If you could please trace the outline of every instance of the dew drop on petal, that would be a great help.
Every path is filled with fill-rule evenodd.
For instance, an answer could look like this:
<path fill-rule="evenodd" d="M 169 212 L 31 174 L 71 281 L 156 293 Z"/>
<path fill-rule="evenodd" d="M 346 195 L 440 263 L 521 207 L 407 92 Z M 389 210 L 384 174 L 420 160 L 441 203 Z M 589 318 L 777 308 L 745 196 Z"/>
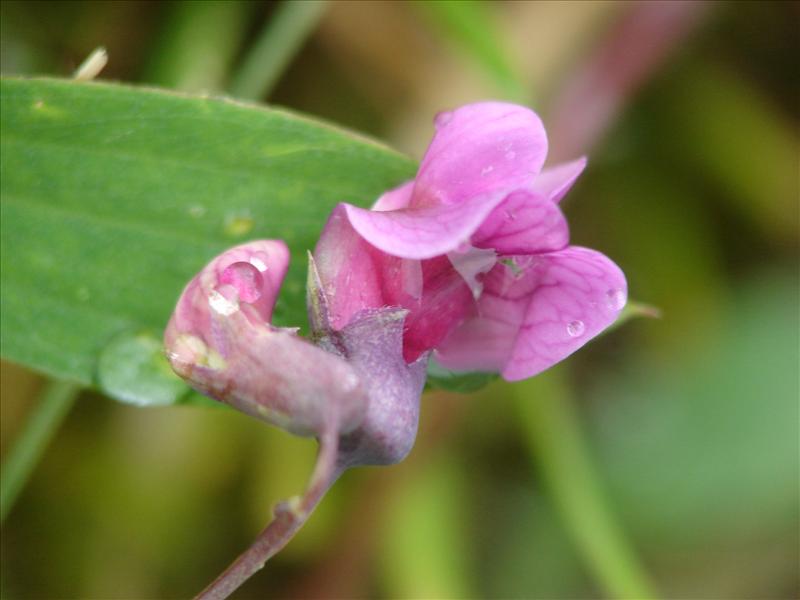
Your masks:
<path fill-rule="evenodd" d="M 249 257 L 249 262 L 254 266 L 262 273 L 266 272 L 269 268 L 267 262 L 269 258 L 267 254 L 262 252 L 258 252 Z"/>
<path fill-rule="evenodd" d="M 626 294 L 624 290 L 620 289 L 609 289 L 606 293 L 606 298 L 607 306 L 612 310 L 621 310 L 624 306 L 626 302 Z"/>
<path fill-rule="evenodd" d="M 492 172 L 494 169 L 493 165 L 488 165 L 481 170 L 481 176 L 485 176 Z"/>
<path fill-rule="evenodd" d="M 240 300 L 244 302 L 251 303 L 255 302 L 261 297 L 264 283 L 260 270 L 250 262 L 239 261 L 230 265 L 225 269 L 220 277 L 220 282 L 234 287 Z"/>
<path fill-rule="evenodd" d="M 577 337 L 583 334 L 585 330 L 585 326 L 582 320 L 575 320 L 567 323 L 567 332 L 570 337 Z"/>
<path fill-rule="evenodd" d="M 438 112 L 434 118 L 434 124 L 436 128 L 442 128 L 449 124 L 453 117 L 451 112 L 444 111 L 444 112 Z"/>
<path fill-rule="evenodd" d="M 209 304 L 212 309 L 219 314 L 225 316 L 229 316 L 239 310 L 238 303 L 235 299 L 229 299 L 219 291 L 214 290 L 208 297 Z"/>

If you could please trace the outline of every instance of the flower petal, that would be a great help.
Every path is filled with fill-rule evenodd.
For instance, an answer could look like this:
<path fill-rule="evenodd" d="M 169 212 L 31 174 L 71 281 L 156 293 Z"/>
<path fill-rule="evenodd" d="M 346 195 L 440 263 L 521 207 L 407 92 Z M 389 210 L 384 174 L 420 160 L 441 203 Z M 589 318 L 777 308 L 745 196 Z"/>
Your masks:
<path fill-rule="evenodd" d="M 498 264 L 488 275 L 484 282 L 484 291 L 478 306 L 479 316 L 467 321 L 445 340 L 437 352 L 437 360 L 446 367 L 459 370 L 500 370 L 504 378 L 511 381 L 531 377 L 548 368 L 571 354 L 615 321 L 627 299 L 627 286 L 623 272 L 604 255 L 586 248 L 570 247 L 563 250 L 533 257 L 519 257 L 518 264 Z"/>
<path fill-rule="evenodd" d="M 423 160 L 411 190 L 408 183 L 385 194 L 379 199 L 373 212 L 346 204 L 347 215 L 356 231 L 371 244 L 389 254 L 412 259 L 425 259 L 450 252 L 465 243 L 497 205 L 512 191 L 532 186 L 543 165 L 547 150 L 547 139 L 541 120 L 533 111 L 521 106 L 498 102 L 485 102 L 465 106 L 448 113 L 441 113 L 436 119 L 437 130 Z"/>
<path fill-rule="evenodd" d="M 471 289 L 446 256 L 441 256 L 433 259 L 422 261 L 423 291 L 420 306 L 406 317 L 403 352 L 405 360 L 410 363 L 429 350 L 439 345 L 447 336 L 454 329 L 475 311 L 475 302 Z"/>
<path fill-rule="evenodd" d="M 492 212 L 472 237 L 472 243 L 478 248 L 491 248 L 501 255 L 530 254 L 560 250 L 567 246 L 569 239 L 569 229 L 566 219 L 558 207 L 545 196 L 535 195 L 528 191 L 520 190 L 512 193 L 496 208 Z"/>
<path fill-rule="evenodd" d="M 371 245 L 354 230 L 346 214 L 347 205 L 340 204 L 334 210 L 328 220 L 315 250 L 316 267 L 328 304 L 330 324 L 335 329 L 340 329 L 348 324 L 357 313 L 365 309 L 395 306 L 412 309 L 418 306 L 422 290 L 422 276 L 419 262 L 388 255 Z M 392 214 L 375 212 L 370 214 Z"/>
<path fill-rule="evenodd" d="M 340 432 L 349 432 L 360 424 L 366 412 L 367 399 L 361 380 L 353 367 L 340 358 L 296 336 L 293 330 L 275 328 L 269 322 L 269 316 L 288 263 L 288 250 L 283 242 L 271 240 L 253 242 L 236 247 L 216 257 L 187 285 L 181 295 L 165 332 L 165 349 L 172 368 L 194 388 L 257 418 L 268 421 L 292 432 L 303 435 L 319 435 L 331 428 Z"/>
<path fill-rule="evenodd" d="M 442 203 L 457 204 L 479 195 L 493 195 L 498 191 L 506 194 L 512 190 L 530 186 L 543 166 L 547 151 L 547 139 L 543 125 L 536 113 L 522 106 L 499 102 L 483 102 L 464 106 L 448 113 L 441 113 L 435 118 L 436 132 L 422 162 L 416 180 L 412 201 L 412 208 Z"/>
<path fill-rule="evenodd" d="M 570 189 L 578 177 L 585 168 L 587 161 L 586 157 L 582 157 L 573 161 L 556 165 L 543 169 L 536 178 L 531 188 L 532 191 L 548 199 L 553 202 L 558 203 Z"/>
<path fill-rule="evenodd" d="M 496 193 L 492 195 L 481 195 L 470 198 L 458 204 L 443 204 L 389 211 L 371 211 L 344 203 L 347 216 L 354 229 L 370 244 L 390 255 L 411 259 L 425 259 L 448 253 L 466 242 L 491 212 L 504 198 L 504 194 Z"/>
<path fill-rule="evenodd" d="M 412 194 L 414 187 L 414 181 L 411 180 L 382 194 L 372 207 L 372 211 L 387 211 L 407 208 L 410 203 Z"/>
<path fill-rule="evenodd" d="M 214 258 L 187 286 L 175 309 L 172 321 L 179 323 L 182 328 L 194 327 L 200 329 L 208 329 L 210 312 L 208 297 L 214 298 L 220 308 L 226 303 L 237 306 L 244 305 L 247 315 L 265 322 L 270 322 L 274 306 L 289 264 L 289 251 L 284 242 L 279 240 L 260 240 L 233 247 Z M 230 299 L 218 293 L 212 294 L 219 287 L 227 293 Z"/>

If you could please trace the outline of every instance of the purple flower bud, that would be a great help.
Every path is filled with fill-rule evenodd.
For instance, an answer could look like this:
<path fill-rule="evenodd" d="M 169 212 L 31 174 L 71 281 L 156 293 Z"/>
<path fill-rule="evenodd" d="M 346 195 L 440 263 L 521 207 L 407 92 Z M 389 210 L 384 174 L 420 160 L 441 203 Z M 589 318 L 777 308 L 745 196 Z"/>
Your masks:
<path fill-rule="evenodd" d="M 360 424 L 366 414 L 367 396 L 357 371 L 345 361 L 297 336 L 295 330 L 275 327 L 270 324 L 273 307 L 288 265 L 289 254 L 284 242 L 269 240 L 252 242 L 230 249 L 212 260 L 183 290 L 165 334 L 166 353 L 173 369 L 199 391 L 229 404 L 246 413 L 301 435 L 320 435 L 325 431 L 350 432 Z"/>

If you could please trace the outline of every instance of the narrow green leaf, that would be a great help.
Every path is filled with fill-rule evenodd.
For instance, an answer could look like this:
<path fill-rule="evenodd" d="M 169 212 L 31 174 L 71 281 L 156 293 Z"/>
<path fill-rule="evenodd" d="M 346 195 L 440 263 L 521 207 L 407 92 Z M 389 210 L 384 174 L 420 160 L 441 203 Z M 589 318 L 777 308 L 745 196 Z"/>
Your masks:
<path fill-rule="evenodd" d="M 500 376 L 496 373 L 484 372 L 457 372 L 449 370 L 438 363 L 435 358 L 431 358 L 428 364 L 427 375 L 427 384 L 433 387 L 440 388 L 450 391 L 465 393 L 469 393 L 474 392 L 483 388 Z"/>
<path fill-rule="evenodd" d="M 61 381 L 53 381 L 48 383 L 40 395 L 39 404 L 35 407 L 3 463 L 0 479 L 0 521 L 4 520 L 47 447 L 78 396 L 81 388 L 73 382 Z"/>
<path fill-rule="evenodd" d="M 657 597 L 653 585 L 609 507 L 585 441 L 582 426 L 570 392 L 564 381 L 563 369 L 556 368 L 543 375 L 524 381 L 498 386 L 498 392 L 508 394 L 514 401 L 519 411 L 519 422 L 528 444 L 531 456 L 542 473 L 551 494 L 577 547 L 589 568 L 610 597 L 643 599 Z"/>
<path fill-rule="evenodd" d="M 509 54 L 504 47 L 503 38 L 495 22 L 494 15 L 489 3 L 478 0 L 449 0 L 434 2 L 412 2 L 416 7 L 437 26 L 481 68 L 508 100 L 525 101 L 527 94 L 520 74 L 513 64 Z"/>
<path fill-rule="evenodd" d="M 254 3 L 226 0 L 182 0 L 164 5 L 166 13 L 160 35 L 154 51 L 145 68 L 142 79 L 145 83 L 191 92 L 218 92 L 222 90 L 232 62 L 246 33 L 247 23 L 255 7 Z"/>
<path fill-rule="evenodd" d="M 225 99 L 201 98 L 115 85 L 42 79 L 4 79 L 0 85 L 0 253 L 2 318 L 0 344 L 5 358 L 51 374 L 89 384 L 94 380 L 100 354 L 123 331 L 141 330 L 162 331 L 182 287 L 208 260 L 225 248 L 255 238 L 285 238 L 294 257 L 274 315 L 277 324 L 298 326 L 306 323 L 304 295 L 305 252 L 313 247 L 330 209 L 340 200 L 368 206 L 382 191 L 414 175 L 415 163 L 378 143 L 282 110 L 251 106 Z"/>
<path fill-rule="evenodd" d="M 323 0 L 306 0 L 301 2 L 294 0 L 284 0 L 261 32 L 256 42 L 245 58 L 241 66 L 232 78 L 229 90 L 232 95 L 238 98 L 256 100 L 266 97 L 324 13 L 327 3 Z"/>

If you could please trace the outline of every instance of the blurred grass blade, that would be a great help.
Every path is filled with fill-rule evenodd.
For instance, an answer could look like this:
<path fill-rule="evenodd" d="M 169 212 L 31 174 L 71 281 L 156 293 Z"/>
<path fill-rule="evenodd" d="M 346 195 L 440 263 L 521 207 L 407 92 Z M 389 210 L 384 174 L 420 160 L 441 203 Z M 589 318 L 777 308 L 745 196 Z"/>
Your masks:
<path fill-rule="evenodd" d="M 477 598 L 472 580 L 469 556 L 469 527 L 465 525 L 469 518 L 466 500 L 470 497 L 466 483 L 464 466 L 449 455 L 443 454 L 428 462 L 393 494 L 386 513 L 388 517 L 381 536 L 381 568 L 384 579 L 384 589 L 394 596 L 401 598 Z"/>
<path fill-rule="evenodd" d="M 608 508 L 601 492 L 599 481 L 588 456 L 577 412 L 566 386 L 562 381 L 559 369 L 538 377 L 506 386 L 507 393 L 514 399 L 521 417 L 520 421 L 533 458 L 542 472 L 554 501 L 560 511 L 571 536 L 598 581 L 610 596 L 617 598 L 634 598 L 642 600 L 655 597 L 652 586 Z"/>
<path fill-rule="evenodd" d="M 182 287 L 208 260 L 227 247 L 255 238 L 283 238 L 294 256 L 275 311 L 278 325 L 303 325 L 306 321 L 304 294 L 305 251 L 312 249 L 329 212 L 338 201 L 369 205 L 383 191 L 414 175 L 414 162 L 371 140 L 284 111 L 244 105 L 224 99 L 199 98 L 115 85 L 54 80 L 3 79 L 0 85 L 0 282 L 2 356 L 57 377 L 89 385 L 95 381 L 99 357 L 121 332 L 148 330 L 158 339 Z"/>
<path fill-rule="evenodd" d="M 234 73 L 229 88 L 230 93 L 235 97 L 252 100 L 259 100 L 267 97 L 291 61 L 324 13 L 327 2 L 323 0 L 284 0 L 279 6 L 260 34 L 254 46 L 246 56 L 240 68 Z"/>
<path fill-rule="evenodd" d="M 159 86 L 191 92 L 215 92 L 223 89 L 232 62 L 246 32 L 247 21 L 256 4 L 247 2 L 222 0 L 184 0 L 163 5 L 167 13 L 159 40 L 142 76 L 142 81 Z"/>
<path fill-rule="evenodd" d="M 728 200 L 744 220 L 760 227 L 767 240 L 791 244 L 797 237 L 798 213 L 798 158 L 800 150 L 797 128 L 754 86 L 745 79 L 713 63 L 695 61 L 679 73 L 679 81 L 663 99 L 663 114 L 667 115 L 663 125 L 669 134 L 668 141 L 681 150 L 674 154 L 692 162 L 692 169 L 699 168 L 722 192 L 720 197 Z"/>
<path fill-rule="evenodd" d="M 503 99 L 524 102 L 529 95 L 526 90 L 520 74 L 514 66 L 508 53 L 504 47 L 504 39 L 495 23 L 492 5 L 480 0 L 451 0 L 434 2 L 412 2 L 413 6 L 417 8 L 446 34 L 462 51 L 470 56 L 506 97 Z"/>
<path fill-rule="evenodd" d="M 39 399 L 39 404 L 35 407 L 3 463 L 0 478 L 0 521 L 4 520 L 54 434 L 71 408 L 81 389 L 79 385 L 69 382 L 56 380 L 48 383 Z"/>
<path fill-rule="evenodd" d="M 552 98 L 548 119 L 548 137 L 551 142 L 547 159 L 557 162 L 590 152 L 614 124 L 637 90 L 657 73 L 658 68 L 674 53 L 682 48 L 685 41 L 717 3 L 656 1 L 623 3 L 625 13 L 599 40 L 595 47 L 584 53 L 583 63 L 572 69 L 561 86 L 561 91 Z"/>

